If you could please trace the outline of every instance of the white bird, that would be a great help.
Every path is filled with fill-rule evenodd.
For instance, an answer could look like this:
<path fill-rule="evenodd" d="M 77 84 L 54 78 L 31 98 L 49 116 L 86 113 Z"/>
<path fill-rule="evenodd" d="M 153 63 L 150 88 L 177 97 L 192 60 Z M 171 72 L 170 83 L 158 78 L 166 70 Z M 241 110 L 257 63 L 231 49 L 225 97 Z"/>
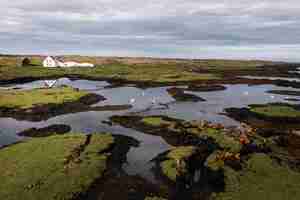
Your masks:
<path fill-rule="evenodd" d="M 143 98 L 145 96 L 145 92 L 143 90 L 142 94 Z"/>
<path fill-rule="evenodd" d="M 247 91 L 242 94 L 246 95 L 249 95 L 249 92 Z"/>
<path fill-rule="evenodd" d="M 130 104 L 134 104 L 136 100 L 133 98 L 130 99 Z"/>
<path fill-rule="evenodd" d="M 151 102 L 152 104 L 156 104 L 156 98 L 154 97 Z"/>
<path fill-rule="evenodd" d="M 276 97 L 272 95 L 272 96 L 269 97 L 272 99 L 274 99 Z"/>

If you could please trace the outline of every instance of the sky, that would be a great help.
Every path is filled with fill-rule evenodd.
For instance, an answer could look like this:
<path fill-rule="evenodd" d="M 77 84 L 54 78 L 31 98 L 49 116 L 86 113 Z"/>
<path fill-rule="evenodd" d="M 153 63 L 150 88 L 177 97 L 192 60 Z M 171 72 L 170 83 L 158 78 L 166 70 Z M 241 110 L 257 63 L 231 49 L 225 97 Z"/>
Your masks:
<path fill-rule="evenodd" d="M 41 54 L 45 55 L 72 54 L 108 56 L 134 56 L 196 58 L 254 59 L 261 59 L 300 62 L 300 0 L 126 0 L 16 0 L 0 0 L 0 53 L 17 54 Z"/>

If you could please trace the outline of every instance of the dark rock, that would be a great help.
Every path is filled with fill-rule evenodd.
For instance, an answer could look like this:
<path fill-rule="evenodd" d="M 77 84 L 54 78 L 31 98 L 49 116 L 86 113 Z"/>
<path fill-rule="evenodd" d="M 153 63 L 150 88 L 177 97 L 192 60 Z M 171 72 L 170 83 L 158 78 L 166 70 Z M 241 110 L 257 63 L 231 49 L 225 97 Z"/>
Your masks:
<path fill-rule="evenodd" d="M 17 135 L 21 136 L 32 137 L 45 137 L 56 134 L 63 134 L 67 133 L 71 131 L 71 127 L 67 125 L 60 124 L 56 124 L 43 128 L 31 128 L 23 131 L 17 134 Z"/>
<path fill-rule="evenodd" d="M 193 102 L 206 101 L 206 100 L 198 96 L 193 94 L 189 94 L 185 93 L 183 88 L 180 88 L 175 87 L 167 89 L 167 92 L 177 101 L 189 101 Z"/>

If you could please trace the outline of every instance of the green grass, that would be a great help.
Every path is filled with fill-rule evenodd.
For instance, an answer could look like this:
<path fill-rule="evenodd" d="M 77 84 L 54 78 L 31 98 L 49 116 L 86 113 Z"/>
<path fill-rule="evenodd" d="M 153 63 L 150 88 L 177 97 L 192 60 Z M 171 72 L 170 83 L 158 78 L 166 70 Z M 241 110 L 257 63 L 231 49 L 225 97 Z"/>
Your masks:
<path fill-rule="evenodd" d="M 146 124 L 149 125 L 154 126 L 158 126 L 170 124 L 171 123 L 167 121 L 160 117 L 144 117 L 141 121 Z"/>
<path fill-rule="evenodd" d="M 0 67 L 0 80 L 9 80 L 18 78 L 29 77 L 46 77 L 57 76 L 76 75 L 80 75 L 92 78 L 104 78 L 121 79 L 129 81 L 133 81 L 142 82 L 149 81 L 157 83 L 171 82 L 186 81 L 209 80 L 217 79 L 221 78 L 218 75 L 209 73 L 195 73 L 187 71 L 182 67 L 166 65 L 166 66 L 157 65 L 153 66 L 143 66 L 141 65 L 137 66 L 133 65 L 115 64 L 110 64 L 112 65 L 98 66 L 91 68 L 57 68 L 51 69 L 37 66 L 31 67 L 17 67 L 13 66 L 9 67 Z"/>
<path fill-rule="evenodd" d="M 178 170 L 179 168 L 179 166 L 177 166 L 177 160 L 181 160 L 183 166 L 180 167 L 184 168 L 187 166 L 186 165 L 185 161 L 195 153 L 196 148 L 192 146 L 183 146 L 181 147 L 177 147 L 171 150 L 170 151 L 166 156 L 167 160 L 164 161 L 160 163 L 160 166 L 163 174 L 169 179 L 174 182 L 176 182 L 176 178 L 180 175 Z"/>
<path fill-rule="evenodd" d="M 96 179 L 101 178 L 106 167 L 108 154 L 98 154 L 112 145 L 114 141 L 112 136 L 107 134 L 93 134 L 90 143 L 80 154 L 78 151 L 85 142 L 87 136 L 80 134 L 70 134 L 61 136 L 52 136 L 45 138 L 40 138 L 34 139 L 2 149 L 0 152 L 0 177 L 1 181 L 0 188 L 0 199 L 13 200 L 37 200 L 42 199 L 46 200 L 59 199 L 71 199 L 80 193 L 84 193 Z"/>
<path fill-rule="evenodd" d="M 189 133 L 190 132 L 200 137 L 205 137 L 212 138 L 223 150 L 228 151 L 233 153 L 237 153 L 241 150 L 242 146 L 239 141 L 235 138 L 229 136 L 224 133 L 224 131 L 212 128 L 205 128 L 200 130 L 195 128 L 191 128 L 193 129 L 189 129 Z"/>
<path fill-rule="evenodd" d="M 50 103 L 55 104 L 61 104 L 65 102 L 71 102 L 79 100 L 79 99 L 84 96 L 88 94 L 82 91 L 78 91 L 70 87 L 57 87 L 59 88 L 41 89 L 36 89 L 23 91 L 17 90 L 19 91 L 13 90 L 0 90 L 0 107 L 26 109 L 34 107 L 35 105 L 48 104 Z"/>
<path fill-rule="evenodd" d="M 292 117 L 290 118 L 300 117 L 300 110 L 295 109 L 292 105 L 286 104 L 267 104 L 263 106 L 259 105 L 259 106 L 252 105 L 254 106 L 250 106 L 250 111 L 254 112 L 255 113 L 269 117 Z"/>
<path fill-rule="evenodd" d="M 141 122 L 155 127 L 166 126 L 166 128 L 170 131 L 174 131 L 178 133 L 182 133 L 183 129 L 184 129 L 189 133 L 201 138 L 205 137 L 213 139 L 219 146 L 221 148 L 226 151 L 234 153 L 239 153 L 242 147 L 242 146 L 239 141 L 238 138 L 231 137 L 229 136 L 221 129 L 206 127 L 202 127 L 199 123 L 193 124 L 193 128 L 187 128 L 181 123 L 190 124 L 192 123 L 188 122 L 179 122 L 171 119 L 169 120 L 165 120 L 161 117 L 157 116 L 147 116 L 142 119 Z"/>
<path fill-rule="evenodd" d="M 233 153 L 237 153 L 241 150 L 242 146 L 237 138 L 234 138 L 227 135 L 226 134 L 222 129 L 211 128 L 207 127 L 195 127 L 191 128 L 184 128 L 187 132 L 202 138 L 207 137 L 213 139 L 219 146 L 222 149 Z M 181 125 L 176 121 L 167 121 L 162 118 L 163 117 L 155 116 L 147 116 L 149 117 L 145 117 L 140 121 L 148 125 L 150 125 L 156 127 L 167 125 L 165 127 L 171 131 L 174 131 L 180 133 L 182 132 L 182 129 L 180 129 Z M 198 126 L 201 124 L 196 124 L 194 125 Z M 184 123 L 188 123 L 190 122 L 186 122 Z"/>
<path fill-rule="evenodd" d="M 249 60 L 195 60 L 173 59 L 162 59 L 140 58 L 122 58 L 112 57 L 108 58 L 79 56 L 64 56 L 65 60 L 71 60 L 81 62 L 90 62 L 95 64 L 96 68 L 73 68 L 69 69 L 61 68 L 49 69 L 42 67 L 42 57 L 36 56 L 28 56 L 33 66 L 29 67 L 20 67 L 22 58 L 21 56 L 0 56 L 0 80 L 9 80 L 26 77 L 44 77 L 74 75 L 80 75 L 93 78 L 114 78 L 129 81 L 160 83 L 166 83 L 183 82 L 220 79 L 224 73 L 230 74 L 232 72 L 247 72 L 261 70 L 260 65 L 269 65 L 269 68 L 276 70 L 276 67 L 273 67 L 269 64 L 275 64 L 272 62 Z"/>
<path fill-rule="evenodd" d="M 239 199 L 248 200 L 258 199 L 269 200 L 296 200 L 300 199 L 300 174 L 286 167 L 277 165 L 271 158 L 264 154 L 254 154 L 247 162 L 245 168 L 240 172 L 235 171 L 227 166 L 225 169 L 225 191 L 216 195 L 214 199 L 217 200 L 241 200 Z"/>

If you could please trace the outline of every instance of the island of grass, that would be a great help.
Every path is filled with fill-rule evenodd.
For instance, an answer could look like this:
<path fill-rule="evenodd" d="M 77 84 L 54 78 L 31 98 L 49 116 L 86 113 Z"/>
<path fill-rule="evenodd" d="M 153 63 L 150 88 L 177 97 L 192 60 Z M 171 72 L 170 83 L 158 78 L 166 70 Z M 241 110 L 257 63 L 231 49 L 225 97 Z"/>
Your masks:
<path fill-rule="evenodd" d="M 4 148 L 0 150 L 0 176 L 1 180 L 0 189 L 0 199 L 21 200 L 19 199 L 29 200 L 50 199 L 74 199 L 81 195 L 84 195 L 96 180 L 101 179 L 106 168 L 108 159 L 110 155 L 109 150 L 114 143 L 114 138 L 108 134 L 98 134 L 88 135 L 78 134 L 61 135 L 51 136 L 44 138 L 37 138 Z"/>
<path fill-rule="evenodd" d="M 41 88 L 29 90 L 0 90 L 0 117 L 10 117 L 21 120 L 37 121 L 46 120 L 52 117 L 68 113 L 73 113 L 92 110 L 95 111 L 116 110 L 120 110 L 127 109 L 131 107 L 130 105 L 100 106 L 91 107 L 89 106 L 98 102 L 106 99 L 102 96 L 97 94 L 89 93 L 85 91 L 81 91 L 67 86 L 62 86 L 55 88 Z"/>
<path fill-rule="evenodd" d="M 190 122 L 172 118 L 165 116 L 147 116 L 143 117 L 130 115 L 131 116 L 115 116 L 111 117 L 111 121 L 126 127 L 131 128 L 151 134 L 158 135 L 162 136 L 169 143 L 176 146 L 187 145 L 197 145 L 203 141 L 207 141 L 212 144 L 211 146 L 215 145 L 219 148 L 233 153 L 237 153 L 241 150 L 242 146 L 239 141 L 237 132 L 235 138 L 233 133 L 228 134 L 225 128 L 218 124 L 214 124 L 203 121 L 192 121 Z"/>
<path fill-rule="evenodd" d="M 55 105 L 62 104 L 68 102 L 74 102 L 87 95 L 88 93 L 84 91 L 80 91 L 76 89 L 66 86 L 55 88 L 44 88 L 28 90 L 0 90 L 0 107 L 8 109 L 31 109 L 37 105 L 50 104 L 57 104 Z"/>
<path fill-rule="evenodd" d="M 249 108 L 229 108 L 225 109 L 228 115 L 229 116 L 237 120 L 246 122 L 251 124 L 255 126 L 258 125 L 257 120 L 261 120 L 266 122 L 279 122 L 282 124 L 280 125 L 287 124 L 294 124 L 300 122 L 300 106 L 298 105 L 291 104 L 285 103 L 267 103 L 269 104 L 249 105 Z M 273 123 L 274 126 L 276 126 L 276 123 Z"/>
<path fill-rule="evenodd" d="M 185 93 L 185 90 L 183 88 L 171 87 L 173 88 L 168 88 L 167 91 L 169 95 L 173 97 L 176 101 L 189 101 L 193 102 L 206 101 L 206 100 L 198 96 L 193 94 Z"/>
<path fill-rule="evenodd" d="M 273 161 L 270 157 L 265 154 L 253 154 L 245 164 L 245 166 L 242 170 L 238 171 L 233 170 L 229 167 L 225 167 L 224 171 L 225 179 L 225 191 L 220 193 L 216 193 L 212 199 L 217 200 L 238 200 L 242 199 L 249 200 L 257 199 L 272 200 L 281 200 L 283 199 L 296 200 L 300 198 L 300 173 L 293 171 L 287 167 L 279 165 Z"/>
<path fill-rule="evenodd" d="M 291 118 L 300 118 L 300 106 L 292 105 L 290 104 L 278 103 L 276 104 L 258 105 L 250 105 L 250 111 L 254 113 L 268 117 Z"/>
<path fill-rule="evenodd" d="M 30 128 L 16 134 L 20 136 L 31 137 L 45 137 L 53 135 L 60 135 L 65 134 L 71 131 L 71 127 L 67 125 L 61 124 L 55 124 L 42 128 Z"/>

